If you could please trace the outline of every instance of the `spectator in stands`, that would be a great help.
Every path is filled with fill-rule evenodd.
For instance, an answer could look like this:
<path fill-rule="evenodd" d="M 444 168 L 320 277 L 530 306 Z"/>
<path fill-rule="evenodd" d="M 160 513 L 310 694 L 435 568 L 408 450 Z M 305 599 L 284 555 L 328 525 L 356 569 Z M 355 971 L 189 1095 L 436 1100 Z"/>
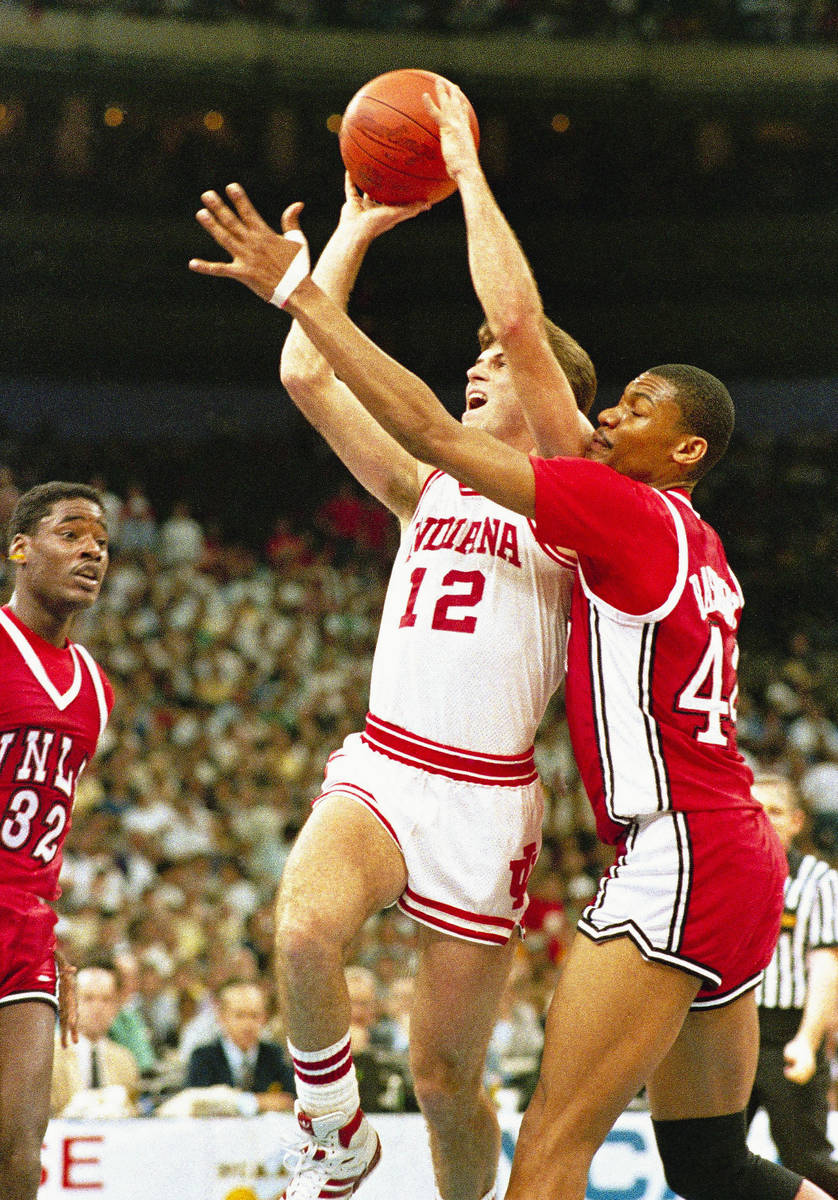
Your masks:
<path fill-rule="evenodd" d="M 120 516 L 119 531 L 119 546 L 121 554 L 127 554 L 156 551 L 158 543 L 158 527 L 154 510 L 143 487 L 137 480 L 128 485 Z"/>
<path fill-rule="evenodd" d="M 229 980 L 220 988 L 217 997 L 218 1019 L 222 1034 L 210 1043 L 198 1046 L 191 1052 L 186 1077 L 186 1087 L 207 1087 L 222 1084 L 239 1089 L 243 1093 L 240 1111 L 245 1114 L 269 1111 L 287 1111 L 293 1107 L 294 1097 L 293 1069 L 285 1049 L 281 1044 L 261 1039 L 268 1017 L 266 997 L 260 984 L 247 980 Z"/>
<path fill-rule="evenodd" d="M 62 1046 L 60 1038 L 56 1035 L 51 1093 L 50 1112 L 54 1116 L 66 1113 L 80 1093 L 108 1087 L 122 1089 L 123 1101 L 115 1115 L 127 1115 L 135 1110 L 135 1099 L 139 1089 L 139 1070 L 137 1062 L 131 1052 L 108 1037 L 108 1032 L 119 1010 L 119 996 L 116 973 L 111 966 L 99 965 L 80 969 L 77 976 L 78 1042 Z M 90 1113 L 109 1114 L 92 1107 Z"/>
<path fill-rule="evenodd" d="M 204 551 L 204 535 L 202 527 L 192 514 L 191 507 L 186 499 L 177 499 L 174 503 L 169 517 L 162 523 L 159 533 L 160 542 L 159 551 L 161 564 L 165 568 L 183 566 L 196 567 L 202 559 Z"/>
<path fill-rule="evenodd" d="M 156 1058 L 150 1030 L 142 1011 L 142 999 L 139 988 L 140 970 L 136 956 L 127 950 L 116 954 L 114 960 L 114 969 L 117 981 L 119 1007 L 107 1035 L 113 1040 L 130 1051 L 135 1059 L 141 1074 L 151 1073 L 156 1065 Z"/>

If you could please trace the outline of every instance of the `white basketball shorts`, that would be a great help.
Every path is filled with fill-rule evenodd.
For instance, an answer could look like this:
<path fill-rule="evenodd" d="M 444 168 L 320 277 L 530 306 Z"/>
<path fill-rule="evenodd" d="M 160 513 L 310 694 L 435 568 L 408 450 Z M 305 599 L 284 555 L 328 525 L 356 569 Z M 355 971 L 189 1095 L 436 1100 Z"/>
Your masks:
<path fill-rule="evenodd" d="M 406 915 L 432 928 L 455 937 L 489 945 L 504 945 L 520 922 L 527 905 L 526 884 L 541 848 L 543 801 L 539 780 L 516 786 L 463 782 L 437 772 L 409 766 L 369 747 L 362 734 L 352 734 L 328 760 L 322 792 L 313 803 L 323 803 L 333 794 L 347 795 L 366 806 L 388 832 L 403 853 L 409 882 L 397 905 Z"/>

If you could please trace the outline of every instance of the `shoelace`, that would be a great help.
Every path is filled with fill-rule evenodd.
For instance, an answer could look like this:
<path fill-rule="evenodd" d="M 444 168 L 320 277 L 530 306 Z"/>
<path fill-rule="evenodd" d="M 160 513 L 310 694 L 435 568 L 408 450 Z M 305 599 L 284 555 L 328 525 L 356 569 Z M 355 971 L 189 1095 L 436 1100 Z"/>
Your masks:
<path fill-rule="evenodd" d="M 292 1144 L 282 1150 L 283 1164 L 293 1172 L 310 1163 L 315 1164 L 319 1167 L 324 1167 L 330 1162 L 335 1166 L 350 1157 L 352 1152 L 347 1150 L 342 1153 L 335 1148 L 324 1147 L 315 1141 L 301 1138 L 297 1144 Z M 316 1157 L 320 1151 L 324 1152 L 321 1158 Z"/>

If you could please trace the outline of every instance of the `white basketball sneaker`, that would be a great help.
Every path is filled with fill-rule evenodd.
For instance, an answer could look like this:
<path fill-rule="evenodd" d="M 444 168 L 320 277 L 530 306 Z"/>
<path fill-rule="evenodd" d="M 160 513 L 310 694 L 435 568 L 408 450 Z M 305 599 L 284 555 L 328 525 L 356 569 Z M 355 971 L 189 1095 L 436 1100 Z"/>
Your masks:
<path fill-rule="evenodd" d="M 295 1103 L 295 1115 L 306 1139 L 300 1147 L 286 1153 L 286 1161 L 293 1173 L 283 1195 L 288 1200 L 341 1200 L 352 1195 L 381 1159 L 381 1146 L 377 1133 L 359 1108 L 354 1115 L 344 1110 L 311 1117 Z"/>

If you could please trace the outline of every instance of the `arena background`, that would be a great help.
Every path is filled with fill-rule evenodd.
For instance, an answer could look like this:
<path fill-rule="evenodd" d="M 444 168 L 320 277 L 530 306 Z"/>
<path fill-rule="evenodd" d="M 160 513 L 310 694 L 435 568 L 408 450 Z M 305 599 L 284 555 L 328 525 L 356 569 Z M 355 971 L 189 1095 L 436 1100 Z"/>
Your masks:
<path fill-rule="evenodd" d="M 13 491 L 50 477 L 102 478 L 120 500 L 134 484 L 149 502 L 157 535 L 177 499 L 186 501 L 217 556 L 206 577 L 230 609 L 267 594 L 293 650 L 266 667 L 242 639 L 213 638 L 188 615 L 168 641 L 167 622 L 184 590 L 157 553 L 118 551 L 110 590 L 86 633 L 118 684 L 116 733 L 88 778 L 69 844 L 61 929 L 79 958 L 96 946 L 140 958 L 162 945 L 172 970 L 161 981 L 185 1011 L 226 969 L 211 948 L 231 859 L 255 906 L 238 924 L 226 909 L 223 929 L 269 972 L 264 930 L 274 878 L 230 813 L 250 783 L 282 820 L 273 845 L 285 854 L 335 739 L 363 718 L 365 678 L 394 531 L 380 528 L 361 547 L 323 517 L 347 481 L 342 467 L 308 430 L 279 386 L 275 367 L 288 320 L 235 285 L 191 276 L 187 259 L 215 251 L 193 219 L 202 190 L 239 179 L 271 223 L 292 199 L 307 202 L 303 221 L 316 253 L 335 222 L 343 183 L 335 128 L 346 101 L 369 76 L 402 65 L 424 66 L 452 77 L 470 94 L 481 124 L 485 170 L 533 265 L 548 311 L 592 352 L 605 404 L 637 370 L 664 361 L 693 361 L 725 378 L 738 405 L 738 428 L 729 455 L 695 494 L 700 510 L 721 532 L 748 599 L 742 630 L 742 744 L 753 761 L 788 771 L 800 781 L 838 761 L 836 437 L 838 433 L 838 66 L 835 11 L 825 0 L 569 0 L 565 3 L 330 3 L 296 0 L 83 0 L 68 6 L 0 0 L 0 459 Z M 352 313 L 375 339 L 427 379 L 457 413 L 480 319 L 468 277 L 461 213 L 454 197 L 374 245 L 352 300 Z M 537 883 L 571 919 L 600 865 L 565 743 L 560 698 L 545 725 L 539 760 L 548 790 L 547 861 Z M 161 888 L 132 892 L 131 806 L 145 807 L 145 762 L 176 766 L 166 836 L 145 850 Z M 835 856 L 838 800 L 834 776 L 812 789 L 810 835 L 823 853 Z M 201 909 L 194 962 L 177 963 L 178 888 Z M 146 1110 L 177 1075 L 177 1029 L 161 1041 Z M 217 648 L 247 661 L 232 681 L 200 674 Z M 306 550 L 273 559 L 269 545 L 279 519 Z M 561 947 L 538 965 L 542 1001 L 560 964 Z M 409 933 L 402 929 L 386 952 L 409 963 Z M 203 902 L 181 871 L 184 864 L 207 884 Z M 381 943 L 359 954 L 377 970 L 386 956 Z M 151 581 L 145 591 L 131 574 L 138 563 Z"/>

